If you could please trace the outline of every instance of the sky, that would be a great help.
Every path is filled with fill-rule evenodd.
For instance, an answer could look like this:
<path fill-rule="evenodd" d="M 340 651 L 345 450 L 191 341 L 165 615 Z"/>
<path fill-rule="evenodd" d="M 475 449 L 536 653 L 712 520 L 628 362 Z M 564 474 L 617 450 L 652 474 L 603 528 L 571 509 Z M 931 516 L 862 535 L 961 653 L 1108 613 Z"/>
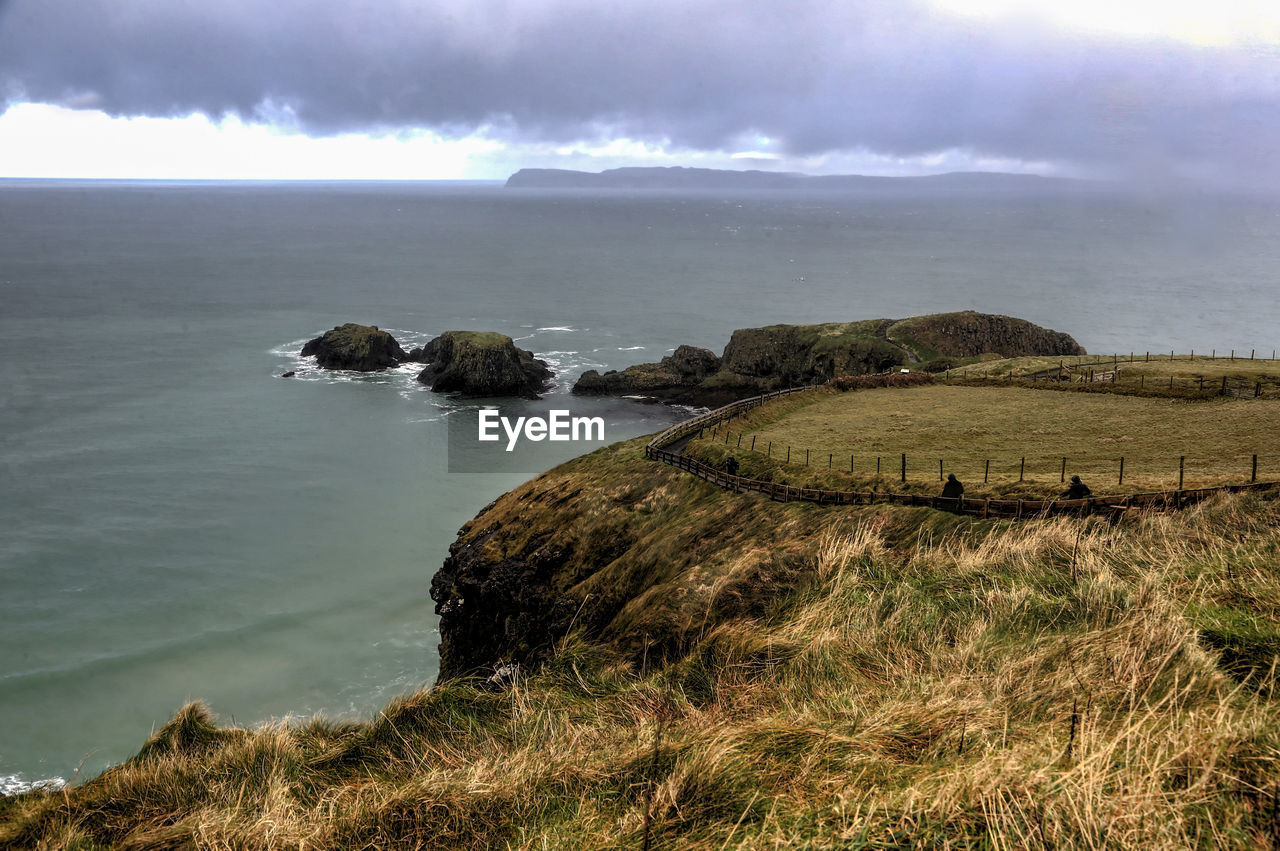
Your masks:
<path fill-rule="evenodd" d="M 0 177 L 307 179 L 502 179 L 523 166 L 600 170 L 619 166 L 674 165 L 849 174 L 913 174 L 982 170 L 1280 190 L 1280 3 L 1251 0 L 862 0 L 30 0 L 0 0 Z"/>

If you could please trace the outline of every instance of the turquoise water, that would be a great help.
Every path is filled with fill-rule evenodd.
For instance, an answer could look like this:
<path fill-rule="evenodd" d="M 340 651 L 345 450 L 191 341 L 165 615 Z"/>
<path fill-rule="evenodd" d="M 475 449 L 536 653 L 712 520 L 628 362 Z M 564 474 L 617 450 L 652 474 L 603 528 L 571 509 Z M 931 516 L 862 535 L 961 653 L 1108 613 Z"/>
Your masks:
<path fill-rule="evenodd" d="M 105 184 L 0 182 L 0 478 L 0 777 L 7 784 L 93 773 L 128 756 L 187 699 L 205 699 L 222 718 L 250 724 L 295 713 L 368 717 L 396 694 L 433 681 L 438 637 L 427 588 L 460 524 L 529 473 L 448 474 L 447 416 L 470 407 L 417 385 L 411 368 L 371 377 L 317 372 L 296 356 L 304 340 L 343 321 L 367 322 L 392 330 L 406 347 L 456 327 L 508 333 L 560 369 L 556 388 L 543 402 L 503 402 L 512 415 L 560 407 L 606 418 L 610 440 L 651 432 L 681 416 L 679 411 L 612 400 L 573 400 L 566 390 L 585 368 L 621 368 L 689 342 L 720 350 L 733 327 L 913 314 L 967 308 L 1017 315 L 1073 334 L 1090 350 L 1272 349 L 1280 343 L 1280 310 L 1274 297 L 1280 229 L 1276 206 L 1240 202 L 1112 198 L 869 198 L 569 193 L 454 184 Z M 575 453 L 564 444 L 544 447 L 546 467 Z"/>

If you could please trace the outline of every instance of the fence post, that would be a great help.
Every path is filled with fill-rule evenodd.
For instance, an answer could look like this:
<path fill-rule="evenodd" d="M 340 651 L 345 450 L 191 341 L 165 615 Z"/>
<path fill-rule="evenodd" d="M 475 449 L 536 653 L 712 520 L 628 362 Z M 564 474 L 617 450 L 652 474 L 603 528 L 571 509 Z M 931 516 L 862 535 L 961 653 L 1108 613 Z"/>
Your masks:
<path fill-rule="evenodd" d="M 829 458 L 828 469 L 829 471 L 832 467 L 832 465 L 833 453 L 829 454 Z"/>
<path fill-rule="evenodd" d="M 1118 485 L 1123 483 L 1124 465 L 1124 456 L 1120 456 Z"/>
<path fill-rule="evenodd" d="M 990 459 L 986 459 L 984 469 L 984 484 L 988 483 Z"/>
<path fill-rule="evenodd" d="M 1144 389 L 1145 387 L 1145 374 L 1140 375 L 1140 389 Z"/>
<path fill-rule="evenodd" d="M 1254 356 L 1256 351 L 1256 349 L 1251 349 L 1250 360 L 1254 360 Z"/>
<path fill-rule="evenodd" d="M 1234 363 L 1234 349 L 1231 350 L 1230 360 Z"/>
<path fill-rule="evenodd" d="M 767 457 L 771 458 L 772 441 L 770 440 L 768 443 L 767 453 Z"/>
<path fill-rule="evenodd" d="M 742 434 L 741 436 L 741 432 L 738 436 L 737 443 L 737 448 L 741 448 Z"/>
<path fill-rule="evenodd" d="M 904 482 L 906 481 L 906 453 L 901 453 L 901 481 Z"/>
<path fill-rule="evenodd" d="M 1184 468 L 1185 456 L 1180 456 L 1179 461 L 1179 467 L 1178 490 L 1183 489 L 1184 477 Z"/>
<path fill-rule="evenodd" d="M 1144 362 L 1149 362 L 1150 358 L 1150 354 L 1149 351 L 1145 353 Z"/>
<path fill-rule="evenodd" d="M 1174 382 L 1173 376 L 1170 376 L 1169 383 L 1169 390 L 1172 391 Z"/>
<path fill-rule="evenodd" d="M 1067 460 L 1065 456 L 1062 459 L 1061 471 L 1060 478 L 1060 482 L 1065 482 L 1065 471 Z"/>
<path fill-rule="evenodd" d="M 1020 468 L 1019 482 L 1022 482 L 1024 478 L 1025 468 L 1025 457 L 1022 457 L 1021 461 Z"/>
<path fill-rule="evenodd" d="M 876 475 L 878 479 L 881 474 L 881 458 L 877 455 L 876 462 Z"/>
<path fill-rule="evenodd" d="M 943 459 L 939 459 L 939 481 L 943 481 Z"/>
<path fill-rule="evenodd" d="M 1199 390 L 1203 392 L 1204 377 L 1200 375 L 1199 380 Z"/>
<path fill-rule="evenodd" d="M 810 456 L 810 450 L 806 448 L 805 462 L 805 464 L 806 468 L 809 464 Z"/>
<path fill-rule="evenodd" d="M 786 463 L 788 463 L 789 465 L 790 460 L 791 448 L 788 444 L 787 450 Z"/>
<path fill-rule="evenodd" d="M 1257 479 L 1257 455 L 1256 453 L 1252 455 L 1252 469 L 1250 483 L 1256 483 Z"/>
<path fill-rule="evenodd" d="M 851 453 L 850 460 L 850 472 L 853 473 L 854 471 L 854 457 Z"/>
<path fill-rule="evenodd" d="M 1225 395 L 1227 387 L 1227 377 L 1225 374 L 1222 379 L 1222 383 L 1221 388 L 1220 395 Z"/>

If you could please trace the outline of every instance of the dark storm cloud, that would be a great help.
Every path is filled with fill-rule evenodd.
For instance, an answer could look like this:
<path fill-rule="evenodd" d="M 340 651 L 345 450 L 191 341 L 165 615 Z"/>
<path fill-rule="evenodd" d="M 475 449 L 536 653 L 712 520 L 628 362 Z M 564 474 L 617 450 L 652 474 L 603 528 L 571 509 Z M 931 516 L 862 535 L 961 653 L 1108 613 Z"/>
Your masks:
<path fill-rule="evenodd" d="M 127 115 L 207 114 L 294 118 L 310 133 L 426 127 L 458 134 L 485 124 L 514 140 L 562 141 L 619 135 L 701 149 L 752 148 L 755 134 L 769 137 L 783 154 L 803 155 L 860 148 L 907 157 L 957 147 L 988 155 L 1126 170 L 1183 167 L 1207 174 L 1254 171 L 1280 176 L 1280 56 L 1274 47 L 1207 49 L 1177 43 L 1073 38 L 1052 31 L 1012 31 L 933 13 L 901 2 L 847 4 L 818 0 L 751 2 L 735 0 L 537 3 L 455 0 L 205 0 L 12 0 L 0 3 L 0 90 L 11 100 L 59 102 Z"/>

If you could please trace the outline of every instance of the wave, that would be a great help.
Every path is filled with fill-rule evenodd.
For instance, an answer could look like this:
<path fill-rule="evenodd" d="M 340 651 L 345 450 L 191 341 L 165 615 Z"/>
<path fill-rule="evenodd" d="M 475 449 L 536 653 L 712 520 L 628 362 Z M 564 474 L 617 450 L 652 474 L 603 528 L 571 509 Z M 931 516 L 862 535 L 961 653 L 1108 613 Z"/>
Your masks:
<path fill-rule="evenodd" d="M 34 790 L 56 791 L 66 785 L 66 779 L 59 777 L 30 781 L 23 780 L 20 775 L 10 774 L 0 775 L 0 796 L 11 796 Z"/>

